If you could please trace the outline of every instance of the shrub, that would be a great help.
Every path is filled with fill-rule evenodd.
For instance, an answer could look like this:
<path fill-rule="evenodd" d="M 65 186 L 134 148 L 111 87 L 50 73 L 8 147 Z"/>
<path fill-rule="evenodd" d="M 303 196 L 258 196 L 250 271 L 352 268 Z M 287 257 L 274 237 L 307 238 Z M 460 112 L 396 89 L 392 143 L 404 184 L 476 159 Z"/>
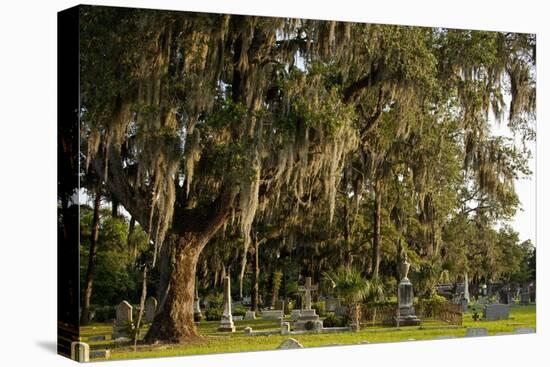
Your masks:
<path fill-rule="evenodd" d="M 346 324 L 345 319 L 344 317 L 336 316 L 335 314 L 331 313 L 323 320 L 323 326 L 326 327 L 344 327 Z"/>
<path fill-rule="evenodd" d="M 205 310 L 205 317 L 207 321 L 216 321 L 221 319 L 223 312 L 224 311 L 220 308 L 214 307 L 210 307 Z"/>
<path fill-rule="evenodd" d="M 109 321 L 115 318 L 116 318 L 116 312 L 115 307 L 111 306 L 103 306 L 105 307 L 100 307 L 96 308 L 95 313 L 95 320 L 98 322 L 111 322 Z"/>

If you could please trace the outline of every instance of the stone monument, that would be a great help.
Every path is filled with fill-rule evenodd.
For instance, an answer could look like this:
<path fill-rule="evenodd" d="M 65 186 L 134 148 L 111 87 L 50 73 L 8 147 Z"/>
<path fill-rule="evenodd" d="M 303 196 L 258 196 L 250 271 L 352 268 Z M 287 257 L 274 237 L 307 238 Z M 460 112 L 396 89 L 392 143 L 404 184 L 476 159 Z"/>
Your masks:
<path fill-rule="evenodd" d="M 312 281 L 311 277 L 305 277 L 305 286 L 300 286 L 298 290 L 304 293 L 304 308 L 300 312 L 298 319 L 294 324 L 294 330 L 313 330 L 313 328 L 317 322 L 320 322 L 322 328 L 322 321 L 320 321 L 319 317 L 316 313 L 315 309 L 312 309 L 312 302 L 311 292 L 318 289 L 318 285 L 312 285 Z"/>
<path fill-rule="evenodd" d="M 408 263 L 406 255 L 401 267 L 401 274 L 402 278 L 398 286 L 398 314 L 396 320 L 397 325 L 403 326 L 414 325 L 419 325 L 421 321 L 416 317 L 412 303 L 413 303 L 413 289 L 412 284 L 408 278 L 408 274 L 410 267 L 410 263 Z"/>
<path fill-rule="evenodd" d="M 128 337 L 129 335 L 128 331 L 134 329 L 133 321 L 133 317 L 132 312 L 133 308 L 128 302 L 124 300 L 117 306 L 116 313 L 116 319 L 113 326 L 112 339 L 116 339 L 122 337 Z"/>
<path fill-rule="evenodd" d="M 228 275 L 224 279 L 224 303 L 223 312 L 219 327 L 218 326 L 218 331 L 229 332 L 235 332 L 235 328 L 231 312 L 231 298 L 230 279 Z"/>

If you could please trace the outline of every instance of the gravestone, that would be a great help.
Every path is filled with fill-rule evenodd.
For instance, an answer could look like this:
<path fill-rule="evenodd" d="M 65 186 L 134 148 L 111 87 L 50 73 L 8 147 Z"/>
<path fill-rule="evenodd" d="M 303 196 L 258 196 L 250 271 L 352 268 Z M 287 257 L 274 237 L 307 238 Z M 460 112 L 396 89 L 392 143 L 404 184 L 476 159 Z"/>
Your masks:
<path fill-rule="evenodd" d="M 323 322 L 321 320 L 317 320 L 313 322 L 313 329 L 312 327 L 313 332 L 318 333 L 322 333 L 323 331 Z"/>
<path fill-rule="evenodd" d="M 251 336 L 253 331 L 251 327 L 248 326 L 244 328 L 244 334 L 248 336 Z"/>
<path fill-rule="evenodd" d="M 261 314 L 262 319 L 265 320 L 282 320 L 284 315 L 283 314 L 283 310 L 263 310 Z"/>
<path fill-rule="evenodd" d="M 315 325 L 315 322 L 320 322 L 322 327 L 322 321 L 320 321 L 319 317 L 316 313 L 315 309 L 312 309 L 311 294 L 312 291 L 316 291 L 319 287 L 317 285 L 313 285 L 311 277 L 305 277 L 305 285 L 298 288 L 299 291 L 304 292 L 304 309 L 300 310 L 300 315 L 298 319 L 294 325 L 294 330 L 307 330 L 307 328 L 310 324 L 312 326 L 311 330 L 313 330 L 313 326 Z"/>
<path fill-rule="evenodd" d="M 286 349 L 296 349 L 303 348 L 303 345 L 299 343 L 296 339 L 292 338 L 289 338 L 287 339 L 281 343 L 277 349 L 285 350 Z"/>
<path fill-rule="evenodd" d="M 476 327 L 470 327 L 468 328 L 467 328 L 465 337 L 471 337 L 484 336 L 488 336 L 488 332 L 486 328 Z"/>
<path fill-rule="evenodd" d="M 509 304 L 490 304 L 485 306 L 484 305 L 483 316 L 484 320 L 489 321 L 505 320 L 509 318 Z"/>
<path fill-rule="evenodd" d="M 290 334 L 290 323 L 288 322 L 282 322 L 281 325 L 281 335 L 286 335 Z"/>
<path fill-rule="evenodd" d="M 520 303 L 523 304 L 529 304 L 530 302 L 530 293 L 527 291 L 522 291 L 520 295 Z"/>
<path fill-rule="evenodd" d="M 134 329 L 132 312 L 133 308 L 128 302 L 124 300 L 117 306 L 116 311 L 116 318 L 113 327 L 112 339 L 117 339 L 121 337 L 128 337 L 129 335 L 128 331 Z"/>
<path fill-rule="evenodd" d="M 231 298 L 230 279 L 228 275 L 224 279 L 224 305 L 223 312 L 219 327 L 218 326 L 218 331 L 229 332 L 235 332 L 235 328 L 231 312 Z"/>
<path fill-rule="evenodd" d="M 71 359 L 78 362 L 89 362 L 90 358 L 90 348 L 88 344 L 82 342 L 76 341 L 71 343 Z"/>
<path fill-rule="evenodd" d="M 530 334 L 535 333 L 535 329 L 533 328 L 516 328 L 513 330 L 513 334 Z"/>
<path fill-rule="evenodd" d="M 145 311 L 144 318 L 146 323 L 152 323 L 154 319 L 156 313 L 157 305 L 157 300 L 153 297 L 148 297 L 145 303 Z"/>
<path fill-rule="evenodd" d="M 255 320 L 256 318 L 255 311 L 246 311 L 244 318 L 244 320 Z"/>
<path fill-rule="evenodd" d="M 340 300 L 336 298 L 329 298 L 325 300 L 326 310 L 330 312 L 335 312 L 338 306 L 339 308 L 340 304 Z"/>
<path fill-rule="evenodd" d="M 235 315 L 234 317 L 233 315 L 233 321 L 242 321 L 244 318 L 244 316 L 240 315 L 239 316 Z"/>
<path fill-rule="evenodd" d="M 93 359 L 110 359 L 110 350 L 94 350 L 90 351 L 90 358 Z"/>
<path fill-rule="evenodd" d="M 468 310 L 468 301 L 464 296 L 462 299 L 461 297 L 460 303 L 462 311 L 463 312 L 467 312 Z"/>
<path fill-rule="evenodd" d="M 398 315 L 395 322 L 400 326 L 415 325 L 419 325 L 421 321 L 415 314 L 413 306 L 413 289 L 412 284 L 408 278 L 408 274 L 410 267 L 406 257 L 401 265 L 401 270 L 402 278 L 398 286 Z"/>

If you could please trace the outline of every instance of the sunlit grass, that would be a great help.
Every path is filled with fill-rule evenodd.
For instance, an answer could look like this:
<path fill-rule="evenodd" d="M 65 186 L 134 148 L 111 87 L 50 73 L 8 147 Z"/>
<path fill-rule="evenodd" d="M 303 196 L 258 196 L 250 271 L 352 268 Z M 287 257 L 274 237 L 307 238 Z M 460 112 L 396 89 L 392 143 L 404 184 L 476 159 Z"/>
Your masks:
<path fill-rule="evenodd" d="M 261 336 L 245 336 L 243 330 L 247 325 L 256 330 L 272 330 L 276 332 L 280 329 L 276 321 L 255 320 L 253 321 L 235 321 L 236 332 L 231 334 L 218 332 L 217 328 L 219 323 L 215 321 L 202 321 L 198 327 L 200 334 L 204 336 L 202 340 L 184 345 L 162 345 L 156 346 L 140 345 L 135 352 L 132 345 L 116 345 L 110 340 L 111 324 L 94 324 L 80 329 L 84 339 L 93 335 L 107 335 L 107 341 L 89 341 L 91 349 L 111 349 L 111 359 L 121 359 L 178 356 L 187 355 L 220 353 L 271 350 L 276 349 L 288 336 L 277 335 Z M 511 316 L 509 320 L 492 321 L 473 321 L 471 313 L 464 313 L 463 327 L 450 327 L 444 324 L 426 324 L 421 327 L 384 328 L 376 327 L 363 328 L 360 332 L 352 332 L 292 335 L 306 347 L 314 347 L 336 345 L 406 341 L 410 339 L 419 340 L 428 340 L 446 336 L 464 337 L 467 327 L 484 327 L 488 329 L 489 335 L 497 335 L 511 332 L 517 327 L 536 327 L 535 305 L 527 306 L 512 306 L 511 311 Z"/>

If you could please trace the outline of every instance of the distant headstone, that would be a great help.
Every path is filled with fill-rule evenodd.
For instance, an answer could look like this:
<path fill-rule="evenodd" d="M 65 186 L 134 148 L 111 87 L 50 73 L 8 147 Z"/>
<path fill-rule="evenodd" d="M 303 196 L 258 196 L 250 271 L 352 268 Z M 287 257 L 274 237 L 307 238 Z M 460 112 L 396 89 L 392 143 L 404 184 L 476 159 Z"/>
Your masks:
<path fill-rule="evenodd" d="M 244 318 L 244 320 L 255 320 L 256 318 L 255 311 L 246 311 Z"/>
<path fill-rule="evenodd" d="M 230 279 L 228 275 L 224 279 L 224 305 L 223 312 L 220 324 L 217 331 L 231 332 L 235 332 L 235 328 L 231 312 L 231 298 Z"/>
<path fill-rule="evenodd" d="M 93 359 L 110 359 L 110 350 L 94 350 L 90 351 L 90 358 Z"/>
<path fill-rule="evenodd" d="M 245 316 L 239 315 L 240 316 L 235 315 L 237 316 L 233 316 L 233 320 L 236 321 L 242 321 L 244 317 Z"/>
<path fill-rule="evenodd" d="M 340 304 L 340 300 L 336 298 L 329 298 L 325 300 L 326 310 L 330 312 L 335 312 L 338 306 L 339 308 Z"/>
<path fill-rule="evenodd" d="M 281 325 L 281 335 L 286 335 L 290 334 L 290 323 L 288 322 L 282 322 Z"/>
<path fill-rule="evenodd" d="M 153 297 L 148 297 L 145 303 L 145 311 L 144 318 L 146 323 L 152 323 L 154 319 L 156 313 L 157 307 L 157 300 Z"/>
<path fill-rule="evenodd" d="M 116 311 L 116 318 L 113 327 L 112 339 L 116 339 L 121 337 L 125 337 L 129 336 L 128 331 L 134 328 L 133 322 L 133 318 L 132 313 L 133 307 L 128 302 L 124 300 L 117 306 Z"/>
<path fill-rule="evenodd" d="M 252 331 L 253 331 L 251 327 L 248 326 L 244 328 L 244 334 L 248 336 L 251 336 L 252 335 Z"/>
<path fill-rule="evenodd" d="M 476 327 L 470 327 L 468 328 L 467 328 L 465 337 L 473 337 L 484 336 L 488 336 L 488 331 L 486 328 Z"/>
<path fill-rule="evenodd" d="M 520 303 L 523 304 L 529 304 L 530 302 L 530 293 L 528 292 L 524 292 L 520 293 Z"/>
<path fill-rule="evenodd" d="M 299 343 L 296 339 L 292 338 L 289 338 L 287 339 L 281 343 L 277 349 L 282 349 L 280 350 L 289 349 L 296 349 L 303 348 L 303 345 Z"/>
<path fill-rule="evenodd" d="M 282 320 L 284 315 L 283 314 L 283 310 L 264 310 L 261 312 L 261 316 L 263 320 Z"/>
<path fill-rule="evenodd" d="M 513 334 L 530 334 L 535 333 L 535 329 L 533 328 L 516 328 L 513 330 Z"/>
<path fill-rule="evenodd" d="M 322 333 L 323 331 L 323 322 L 320 320 L 315 320 L 317 321 L 313 321 L 313 329 L 312 327 L 313 332 L 318 333 Z"/>
<path fill-rule="evenodd" d="M 484 306 L 483 317 L 486 321 L 490 321 L 505 320 L 509 318 L 509 304 L 489 304 Z"/>
<path fill-rule="evenodd" d="M 71 343 L 71 359 L 78 362 L 89 362 L 90 358 L 90 349 L 88 344 L 82 342 L 76 341 Z"/>

